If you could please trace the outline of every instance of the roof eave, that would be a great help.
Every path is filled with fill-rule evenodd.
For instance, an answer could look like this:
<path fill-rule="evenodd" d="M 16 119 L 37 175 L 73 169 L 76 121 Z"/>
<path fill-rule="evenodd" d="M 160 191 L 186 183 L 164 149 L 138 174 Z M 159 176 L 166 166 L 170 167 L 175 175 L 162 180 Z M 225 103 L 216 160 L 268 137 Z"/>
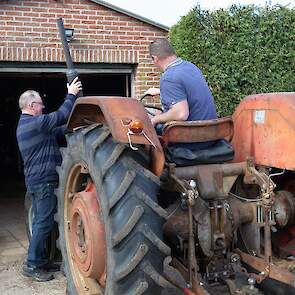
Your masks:
<path fill-rule="evenodd" d="M 119 7 L 101 0 L 89 0 L 91 1 L 106 7 L 111 9 L 129 16 L 137 19 L 144 22 L 157 27 L 166 31 L 169 31 L 170 28 L 169 27 L 141 16 Z"/>

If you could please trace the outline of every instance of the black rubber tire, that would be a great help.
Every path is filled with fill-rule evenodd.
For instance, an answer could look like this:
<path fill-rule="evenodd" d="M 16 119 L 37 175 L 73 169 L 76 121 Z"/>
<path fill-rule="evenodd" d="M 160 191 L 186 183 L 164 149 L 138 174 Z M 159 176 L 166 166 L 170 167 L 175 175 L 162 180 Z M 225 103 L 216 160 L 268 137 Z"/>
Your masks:
<path fill-rule="evenodd" d="M 50 235 L 46 244 L 46 252 L 49 259 L 49 261 L 60 261 L 61 257 L 60 252 L 57 248 L 56 246 L 56 242 L 58 238 L 58 226 L 56 222 L 54 228 L 52 231 Z M 25 223 L 27 236 L 29 241 L 31 240 L 32 230 L 32 222 L 33 218 L 32 205 L 31 199 L 28 192 L 26 192 L 24 202 Z"/>
<path fill-rule="evenodd" d="M 58 201 L 58 213 L 60 237 L 59 241 L 64 263 L 65 272 L 67 277 L 67 295 L 78 295 L 71 272 L 69 261 L 71 257 L 66 246 L 64 228 L 68 226 L 64 221 L 64 202 L 67 179 L 69 172 L 75 163 L 86 163 L 90 175 L 95 185 L 105 227 L 107 251 L 107 279 L 104 294 L 121 295 L 127 294 L 131 295 L 148 294 L 155 295 L 160 294 L 163 288 L 174 288 L 171 284 L 162 277 L 163 269 L 163 262 L 166 256 L 170 255 L 170 249 L 163 241 L 162 226 L 168 213 L 157 204 L 157 193 L 159 189 L 159 179 L 142 165 L 145 161 L 145 157 L 141 157 L 140 153 L 131 150 L 128 145 L 115 142 L 106 126 L 91 126 L 67 135 L 67 148 L 62 150 L 63 159 L 62 166 L 58 169 L 60 186 L 57 191 Z"/>

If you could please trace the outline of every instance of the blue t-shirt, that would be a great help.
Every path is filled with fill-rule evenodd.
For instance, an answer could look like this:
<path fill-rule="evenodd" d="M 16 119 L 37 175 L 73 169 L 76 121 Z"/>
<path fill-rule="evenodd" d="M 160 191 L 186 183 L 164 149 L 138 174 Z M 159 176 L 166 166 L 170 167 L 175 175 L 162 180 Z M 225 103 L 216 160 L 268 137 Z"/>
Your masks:
<path fill-rule="evenodd" d="M 212 94 L 204 77 L 200 69 L 193 64 L 180 58 L 178 58 L 170 64 L 162 75 L 160 81 L 161 102 L 164 110 L 164 112 L 168 111 L 173 105 L 183 100 L 187 100 L 189 108 L 189 112 L 188 121 L 205 120 L 216 119 L 217 117 L 215 103 Z M 211 143 L 195 143 L 188 145 L 191 148 L 205 148 L 213 144 Z"/>

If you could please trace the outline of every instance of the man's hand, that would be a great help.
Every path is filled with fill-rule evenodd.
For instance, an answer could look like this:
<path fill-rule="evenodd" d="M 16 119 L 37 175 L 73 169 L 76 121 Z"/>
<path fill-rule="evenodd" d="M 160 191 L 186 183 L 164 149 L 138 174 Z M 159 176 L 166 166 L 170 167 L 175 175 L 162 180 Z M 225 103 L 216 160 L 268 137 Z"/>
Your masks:
<path fill-rule="evenodd" d="M 157 123 L 158 124 L 159 121 L 157 116 L 152 116 L 154 117 L 150 117 L 150 119 L 154 127 Z"/>
<path fill-rule="evenodd" d="M 82 89 L 82 84 L 80 80 L 79 81 L 77 76 L 72 82 L 69 86 L 69 84 L 67 84 L 68 94 L 70 94 L 77 95 Z"/>
<path fill-rule="evenodd" d="M 160 95 L 160 89 L 158 88 L 150 88 L 143 94 L 145 95 L 149 95 L 153 96 Z"/>
<path fill-rule="evenodd" d="M 189 107 L 187 101 L 188 100 L 182 100 L 174 105 L 166 112 L 164 112 L 160 114 L 155 115 L 151 120 L 152 124 L 155 125 L 159 123 L 164 123 L 172 121 L 186 121 L 189 115 Z"/>

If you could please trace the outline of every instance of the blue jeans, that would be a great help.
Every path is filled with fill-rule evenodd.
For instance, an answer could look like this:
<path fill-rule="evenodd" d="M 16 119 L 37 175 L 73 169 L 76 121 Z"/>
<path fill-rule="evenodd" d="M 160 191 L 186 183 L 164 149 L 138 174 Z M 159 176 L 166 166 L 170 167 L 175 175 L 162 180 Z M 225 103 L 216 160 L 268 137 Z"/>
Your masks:
<path fill-rule="evenodd" d="M 159 124 L 156 124 L 154 128 L 155 128 L 157 135 L 162 135 L 163 133 L 163 129 L 165 124 L 161 123 L 157 123 Z"/>
<path fill-rule="evenodd" d="M 43 265 L 48 262 L 48 258 L 46 254 L 46 244 L 49 236 L 51 232 L 54 227 L 54 214 L 56 213 L 56 209 L 57 199 L 54 193 L 54 190 L 58 184 L 54 183 L 44 183 L 37 185 L 31 186 L 27 188 L 32 202 L 32 209 L 34 215 L 32 225 L 32 234 L 29 246 L 28 252 L 27 265 L 33 267 L 38 267 Z"/>

